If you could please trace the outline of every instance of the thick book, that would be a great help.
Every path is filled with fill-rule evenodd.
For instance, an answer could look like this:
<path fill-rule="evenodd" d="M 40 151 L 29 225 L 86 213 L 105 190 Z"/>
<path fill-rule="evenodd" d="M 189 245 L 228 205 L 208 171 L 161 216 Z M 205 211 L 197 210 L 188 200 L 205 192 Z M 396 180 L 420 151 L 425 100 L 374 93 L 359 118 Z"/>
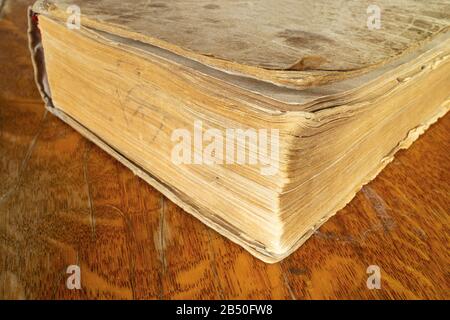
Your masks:
<path fill-rule="evenodd" d="M 197 1 L 48 0 L 36 2 L 29 12 L 29 37 L 37 84 L 49 110 L 118 160 L 189 213 L 265 262 L 280 261 L 299 247 L 328 219 L 347 204 L 361 188 L 378 174 L 391 161 L 398 150 L 407 147 L 450 109 L 450 43 L 448 30 L 450 9 L 449 1 L 299 1 L 295 0 L 223 1 Z"/>

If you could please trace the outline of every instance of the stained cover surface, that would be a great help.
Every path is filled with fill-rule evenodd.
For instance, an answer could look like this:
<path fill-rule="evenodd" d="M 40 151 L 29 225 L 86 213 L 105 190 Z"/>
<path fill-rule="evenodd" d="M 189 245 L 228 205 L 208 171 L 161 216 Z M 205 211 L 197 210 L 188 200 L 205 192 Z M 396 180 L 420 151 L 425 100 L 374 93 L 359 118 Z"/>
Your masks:
<path fill-rule="evenodd" d="M 338 0 L 334 1 L 320 0 L 262 0 L 254 1 L 230 0 L 217 2 L 210 0 L 173 0 L 169 1 L 143 0 L 126 1 L 120 0 L 50 0 L 41 2 L 35 7 L 51 15 L 65 15 L 69 5 L 79 5 L 83 24 L 101 29 L 120 30 L 151 43 L 214 65 L 245 71 L 245 67 L 273 71 L 291 70 L 291 76 L 295 78 L 296 72 L 305 70 L 330 72 L 359 70 L 382 63 L 416 47 L 426 40 L 447 29 L 450 19 L 450 1 L 437 0 L 423 1 L 401 0 L 365 1 L 355 0 Z M 369 29 L 367 22 L 374 13 L 373 4 L 380 9 L 381 29 Z"/>

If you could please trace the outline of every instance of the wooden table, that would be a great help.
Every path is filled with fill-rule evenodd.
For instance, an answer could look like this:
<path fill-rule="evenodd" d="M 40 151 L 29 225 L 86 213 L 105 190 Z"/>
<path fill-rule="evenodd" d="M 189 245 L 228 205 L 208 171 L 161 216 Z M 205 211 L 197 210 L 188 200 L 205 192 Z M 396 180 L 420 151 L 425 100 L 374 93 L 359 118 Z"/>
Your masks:
<path fill-rule="evenodd" d="M 364 187 L 349 205 L 326 223 L 307 243 L 281 263 L 270 265 L 258 261 L 245 251 L 208 228 L 172 203 L 117 162 L 56 118 L 47 113 L 35 87 L 26 36 L 26 8 L 30 0 L 6 0 L 0 20 L 0 298 L 61 298 L 66 299 L 125 298 L 148 299 L 267 298 L 276 299 L 347 298 L 351 299 L 382 298 L 450 298 L 449 250 L 450 174 L 450 115 L 446 116 L 430 128 L 409 150 L 400 152 L 395 160 L 372 182 Z M 70 290 L 66 288 L 67 267 L 74 264 L 81 267 L 82 290 Z M 378 265 L 381 269 L 381 290 L 369 290 L 366 285 L 368 265 Z"/>

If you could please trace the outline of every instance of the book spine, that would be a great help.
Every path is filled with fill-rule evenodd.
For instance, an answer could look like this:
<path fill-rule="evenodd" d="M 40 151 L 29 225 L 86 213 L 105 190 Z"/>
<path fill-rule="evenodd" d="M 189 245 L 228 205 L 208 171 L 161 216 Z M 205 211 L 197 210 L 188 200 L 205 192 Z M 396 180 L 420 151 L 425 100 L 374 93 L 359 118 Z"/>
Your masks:
<path fill-rule="evenodd" d="M 50 109 L 54 109 L 54 107 L 51 96 L 51 92 L 50 87 L 48 81 L 46 68 L 45 61 L 44 50 L 42 44 L 42 38 L 41 33 L 39 27 L 39 15 L 31 9 L 33 8 L 29 6 L 28 11 L 28 36 L 29 48 L 34 69 L 34 75 L 36 84 L 41 96 L 44 101 L 47 108 Z"/>

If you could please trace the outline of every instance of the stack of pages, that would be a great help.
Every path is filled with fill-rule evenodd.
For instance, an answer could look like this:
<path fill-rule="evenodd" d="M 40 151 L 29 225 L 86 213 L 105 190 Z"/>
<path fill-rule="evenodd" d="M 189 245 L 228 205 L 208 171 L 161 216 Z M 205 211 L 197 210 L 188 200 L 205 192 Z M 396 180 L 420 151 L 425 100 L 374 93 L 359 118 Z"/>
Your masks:
<path fill-rule="evenodd" d="M 178 0 L 165 1 L 81 0 L 48 0 L 37 2 L 30 10 L 29 38 L 38 86 L 49 110 L 116 158 L 186 211 L 266 262 L 277 262 L 292 253 L 328 219 L 347 204 L 361 187 L 372 179 L 388 164 L 399 149 L 406 148 L 450 108 L 450 42 L 449 37 L 450 5 L 448 1 L 413 1 L 399 0 L 369 1 L 227 0 L 218 2 Z"/>

